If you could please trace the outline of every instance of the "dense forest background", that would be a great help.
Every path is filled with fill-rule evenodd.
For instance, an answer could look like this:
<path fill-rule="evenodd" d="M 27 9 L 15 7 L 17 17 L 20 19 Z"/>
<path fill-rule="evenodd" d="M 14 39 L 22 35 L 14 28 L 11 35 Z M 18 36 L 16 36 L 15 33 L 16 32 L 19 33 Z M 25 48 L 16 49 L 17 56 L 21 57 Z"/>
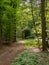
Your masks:
<path fill-rule="evenodd" d="M 44 40 L 45 40 L 46 38 L 46 41 L 49 36 L 49 32 L 48 34 L 49 30 L 49 23 L 48 25 L 49 21 L 49 1 L 47 0 L 41 1 L 43 0 L 0 0 L 0 42 L 3 43 L 9 43 L 14 42 L 18 39 L 26 39 L 24 38 L 29 39 L 29 38 L 33 39 L 37 38 L 38 41 L 40 37 L 41 38 Z M 25 33 L 26 30 L 30 32 L 30 35 L 29 33 Z M 25 37 L 25 34 L 28 34 L 29 36 L 26 35 Z M 42 26 L 42 22 L 44 24 Z M 42 12 L 43 10 L 44 12 L 45 13 Z M 47 31 L 46 32 L 46 33 L 43 32 Z M 41 35 L 45 34 L 44 35 L 44 36 Z M 42 6 L 40 5 L 43 4 Z M 40 21 L 45 21 L 43 22 Z M 44 41 L 42 42 L 45 43 Z M 45 7 L 45 11 L 44 9 Z M 46 22 L 45 24 L 44 22 L 45 22 Z M 48 35 L 45 35 L 46 34 Z"/>

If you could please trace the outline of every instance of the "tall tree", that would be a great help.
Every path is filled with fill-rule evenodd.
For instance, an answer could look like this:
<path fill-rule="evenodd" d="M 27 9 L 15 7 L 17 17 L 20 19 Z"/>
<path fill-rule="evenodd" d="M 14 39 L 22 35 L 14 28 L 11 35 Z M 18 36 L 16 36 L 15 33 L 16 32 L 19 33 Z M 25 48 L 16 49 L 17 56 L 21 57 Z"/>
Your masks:
<path fill-rule="evenodd" d="M 43 48 L 42 46 L 43 50 L 43 51 L 47 50 L 47 44 L 48 42 L 46 40 L 47 36 L 46 27 L 46 22 L 45 9 L 45 0 L 41 0 L 41 15 L 42 27 L 42 44 Z"/>

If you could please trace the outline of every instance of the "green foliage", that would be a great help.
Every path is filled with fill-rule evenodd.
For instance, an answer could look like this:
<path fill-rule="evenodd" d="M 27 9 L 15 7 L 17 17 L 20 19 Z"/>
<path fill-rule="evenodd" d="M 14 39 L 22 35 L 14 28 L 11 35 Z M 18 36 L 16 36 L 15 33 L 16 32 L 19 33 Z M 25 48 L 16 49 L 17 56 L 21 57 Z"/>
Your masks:
<path fill-rule="evenodd" d="M 33 0 L 34 1 L 31 0 L 27 2 L 26 0 L 0 0 L 0 39 L 2 39 L 2 40 L 6 40 L 6 39 L 8 40 L 8 39 L 12 41 L 14 41 L 14 39 L 16 39 L 16 36 L 17 36 L 17 38 L 22 38 L 22 32 L 25 28 L 29 28 L 31 32 L 31 34 L 33 34 L 34 33 L 36 35 L 35 26 L 36 26 L 37 34 L 39 38 L 39 36 L 41 36 L 42 34 L 41 34 L 41 29 L 42 27 L 41 27 L 41 18 L 40 18 L 41 12 L 40 12 L 40 5 L 39 6 L 37 5 L 37 6 L 35 5 L 37 1 L 37 0 Z M 49 21 L 49 2 L 47 3 L 46 12 L 48 13 L 46 14 L 46 20 L 47 20 L 47 23 Z M 33 38 L 34 37 L 34 35 L 32 35 L 26 38 Z M 47 26 L 47 28 L 49 27 L 48 23 L 46 26 Z M 32 6 L 31 6 L 31 2 L 32 2 Z M 32 13 L 32 9 L 33 9 L 33 13 Z M 35 25 L 34 25 L 35 22 Z M 30 1 L 32 1 L 30 2 Z M 7 39 L 7 38 L 9 38 Z M 35 36 L 36 37 L 36 36 Z"/>
<path fill-rule="evenodd" d="M 49 65 L 49 53 L 44 53 L 46 52 L 42 53 L 44 52 L 38 53 L 33 53 L 26 51 L 22 52 L 19 56 L 18 54 L 18 58 L 17 56 L 14 61 L 11 65 Z"/>
<path fill-rule="evenodd" d="M 27 39 L 29 40 L 24 40 L 25 44 L 25 46 L 29 46 L 38 47 L 38 45 L 36 39 L 31 40 L 33 39 Z"/>
<path fill-rule="evenodd" d="M 27 36 L 27 39 L 34 39 L 36 37 L 35 34 L 31 34 L 30 36 Z"/>
<path fill-rule="evenodd" d="M 26 40 L 27 38 L 27 37 L 31 35 L 31 33 L 30 29 L 24 29 L 22 33 L 23 33 L 23 36 Z"/>
<path fill-rule="evenodd" d="M 0 8 L 0 20 L 1 18 L 0 23 L 0 39 L 3 41 L 17 41 L 15 40 L 16 38 L 16 21 L 17 23 L 16 18 L 16 13 L 17 1 L 15 0 L 14 1 L 10 0 L 0 0 L 0 5 L 1 3 Z"/>

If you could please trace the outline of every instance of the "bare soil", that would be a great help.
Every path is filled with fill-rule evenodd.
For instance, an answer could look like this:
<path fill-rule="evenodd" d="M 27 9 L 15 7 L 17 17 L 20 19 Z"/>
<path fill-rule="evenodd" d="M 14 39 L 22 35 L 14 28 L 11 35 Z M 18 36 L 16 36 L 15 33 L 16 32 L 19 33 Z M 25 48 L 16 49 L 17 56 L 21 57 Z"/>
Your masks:
<path fill-rule="evenodd" d="M 40 51 L 42 50 L 37 47 L 29 47 L 27 50 L 31 52 L 35 53 L 42 52 Z"/>
<path fill-rule="evenodd" d="M 22 43 L 15 43 L 10 46 L 6 46 L 2 49 L 0 51 L 0 65 L 11 65 L 12 62 L 15 57 L 24 50 L 23 45 Z"/>
<path fill-rule="evenodd" d="M 24 49 L 24 41 L 20 41 L 17 43 L 13 43 L 12 45 L 8 46 L 4 46 L 3 49 L 0 50 L 0 65 L 11 65 L 12 61 L 13 63 L 14 58 L 18 56 L 18 54 L 20 54 Z M 32 47 L 30 47 L 26 50 L 33 52 L 33 53 L 36 52 L 34 53 L 38 52 L 42 51 L 38 48 Z"/>

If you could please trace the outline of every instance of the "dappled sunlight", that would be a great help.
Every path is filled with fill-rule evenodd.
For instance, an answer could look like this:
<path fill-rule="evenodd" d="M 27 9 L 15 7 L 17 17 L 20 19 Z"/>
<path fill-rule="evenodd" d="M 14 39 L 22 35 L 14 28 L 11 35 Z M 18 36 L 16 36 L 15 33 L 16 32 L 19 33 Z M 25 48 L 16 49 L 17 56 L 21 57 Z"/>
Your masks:
<path fill-rule="evenodd" d="M 12 63 L 13 63 L 12 65 L 49 65 L 49 0 L 0 0 L 0 65 L 10 65 Z M 16 61 L 13 62 L 13 60 L 16 56 Z M 19 54 L 21 55 L 18 55 Z"/>
<path fill-rule="evenodd" d="M 34 47 L 30 47 L 29 46 L 28 51 L 37 53 L 42 51 L 38 48 Z"/>

